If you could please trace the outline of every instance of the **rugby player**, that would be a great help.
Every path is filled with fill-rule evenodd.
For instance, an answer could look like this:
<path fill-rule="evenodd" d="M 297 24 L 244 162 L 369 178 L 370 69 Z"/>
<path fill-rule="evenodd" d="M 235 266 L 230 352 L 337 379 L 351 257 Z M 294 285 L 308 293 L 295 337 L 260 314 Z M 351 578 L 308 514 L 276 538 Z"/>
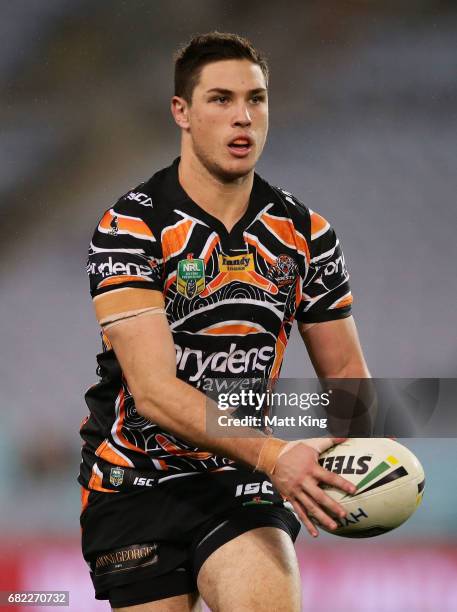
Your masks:
<path fill-rule="evenodd" d="M 266 435 L 216 437 L 207 433 L 205 384 L 214 377 L 277 378 L 294 318 L 319 378 L 369 377 L 351 312 L 352 299 L 342 249 L 331 225 L 288 192 L 271 185 L 253 171 L 266 141 L 268 125 L 268 71 L 265 59 L 245 38 L 215 32 L 195 37 L 175 57 L 175 90 L 170 109 L 181 134 L 180 158 L 119 199 L 101 218 L 90 245 L 88 271 L 96 315 L 102 329 L 103 351 L 97 358 L 100 381 L 85 394 L 90 414 L 82 423 L 83 450 L 79 481 L 82 487 L 82 546 L 98 599 L 108 599 L 114 610 L 181 612 L 199 608 L 200 595 L 212 610 L 220 612 L 243 610 L 300 611 L 300 579 L 293 543 L 299 531 L 297 516 L 312 536 L 317 536 L 316 521 L 332 530 L 345 511 L 319 487 L 322 482 L 353 494 L 353 484 L 318 465 L 318 454 L 344 438 L 317 438 L 288 442 Z"/>

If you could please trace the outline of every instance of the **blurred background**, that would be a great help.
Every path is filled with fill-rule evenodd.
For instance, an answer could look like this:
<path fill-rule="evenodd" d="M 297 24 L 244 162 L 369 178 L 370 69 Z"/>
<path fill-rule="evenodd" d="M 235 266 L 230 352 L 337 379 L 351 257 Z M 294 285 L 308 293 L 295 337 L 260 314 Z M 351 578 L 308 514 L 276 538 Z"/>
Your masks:
<path fill-rule="evenodd" d="M 82 394 L 96 380 L 95 355 L 101 348 L 84 269 L 89 239 L 101 213 L 122 194 L 172 161 L 179 151 L 179 134 L 169 114 L 173 51 L 193 34 L 215 29 L 243 34 L 268 55 L 271 71 L 269 140 L 257 171 L 271 182 L 287 189 L 331 221 L 342 241 L 355 295 L 354 313 L 371 373 L 378 377 L 455 377 L 457 372 L 456 313 L 457 207 L 457 4 L 451 0 L 317 0 L 277 2 L 218 0 L 98 0 L 16 0 L 2 7 L 0 69 L 2 133 L 0 144 L 1 281 L 0 444 L 0 589 L 70 590 L 71 610 L 107 610 L 109 605 L 93 600 L 91 583 L 79 550 L 79 423 L 87 413 Z M 399 530 L 376 539 L 356 542 L 325 535 L 313 543 L 304 536 L 298 542 L 306 610 L 414 611 L 457 610 L 456 439 L 403 440 L 419 456 L 427 476 L 424 501 L 414 517 Z M 292 335 L 282 376 L 298 377 L 313 375 L 300 340 Z"/>

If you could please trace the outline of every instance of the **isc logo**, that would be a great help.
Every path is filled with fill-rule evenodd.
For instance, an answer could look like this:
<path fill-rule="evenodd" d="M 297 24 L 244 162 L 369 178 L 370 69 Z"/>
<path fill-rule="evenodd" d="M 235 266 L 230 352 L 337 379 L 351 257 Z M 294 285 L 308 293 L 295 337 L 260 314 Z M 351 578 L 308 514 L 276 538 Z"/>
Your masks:
<path fill-rule="evenodd" d="M 153 478 L 135 477 L 133 484 L 137 486 L 143 486 L 150 487 L 154 486 L 154 480 Z"/>
<path fill-rule="evenodd" d="M 131 192 L 127 194 L 127 199 L 135 201 L 145 206 L 151 206 L 152 208 L 152 201 L 150 197 L 146 194 L 141 192 Z"/>
<path fill-rule="evenodd" d="M 241 484 L 237 485 L 236 490 L 235 496 L 250 495 L 256 494 L 260 492 L 264 494 L 273 494 L 272 485 L 269 481 L 264 481 L 261 483 L 253 483 Z"/>

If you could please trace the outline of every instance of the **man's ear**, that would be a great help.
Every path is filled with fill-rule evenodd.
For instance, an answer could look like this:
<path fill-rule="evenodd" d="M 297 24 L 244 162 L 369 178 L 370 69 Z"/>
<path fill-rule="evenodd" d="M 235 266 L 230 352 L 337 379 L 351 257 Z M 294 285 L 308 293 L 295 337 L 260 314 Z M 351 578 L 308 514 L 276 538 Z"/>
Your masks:
<path fill-rule="evenodd" d="M 171 112 L 176 123 L 180 128 L 184 129 L 188 129 L 190 126 L 188 114 L 189 114 L 189 105 L 187 101 L 183 98 L 178 96 L 173 96 L 171 100 Z"/>

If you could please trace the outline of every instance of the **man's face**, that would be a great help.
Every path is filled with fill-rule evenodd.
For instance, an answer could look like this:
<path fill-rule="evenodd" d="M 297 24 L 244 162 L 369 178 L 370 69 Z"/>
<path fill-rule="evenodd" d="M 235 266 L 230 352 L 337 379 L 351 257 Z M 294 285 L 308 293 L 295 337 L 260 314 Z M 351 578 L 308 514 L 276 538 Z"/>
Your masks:
<path fill-rule="evenodd" d="M 245 176 L 253 169 L 263 150 L 268 129 L 268 103 L 265 79 L 260 67 L 248 60 L 225 60 L 211 63 L 203 67 L 199 80 L 193 91 L 192 102 L 188 109 L 188 117 L 190 142 L 196 156 L 210 173 L 222 180 L 229 181 Z"/>

